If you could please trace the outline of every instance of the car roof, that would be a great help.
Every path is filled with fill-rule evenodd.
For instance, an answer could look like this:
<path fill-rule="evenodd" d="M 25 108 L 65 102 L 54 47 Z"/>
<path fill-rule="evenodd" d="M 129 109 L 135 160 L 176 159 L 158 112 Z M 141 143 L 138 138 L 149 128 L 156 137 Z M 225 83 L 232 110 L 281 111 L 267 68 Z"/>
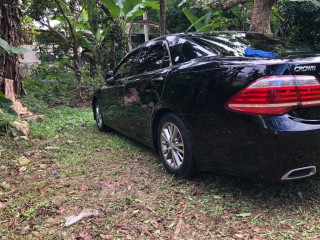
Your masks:
<path fill-rule="evenodd" d="M 165 40 L 166 40 L 170 42 L 170 39 L 168 39 L 175 36 L 178 37 L 182 37 L 195 36 L 193 37 L 199 36 L 197 37 L 204 36 L 214 36 L 225 35 L 229 35 L 230 37 L 236 34 L 247 34 L 249 33 L 253 35 L 264 35 L 264 34 L 256 32 L 250 31 L 209 31 L 205 32 L 197 32 L 179 33 L 169 34 L 167 35 L 158 37 L 148 41 L 138 46 L 134 50 L 138 49 L 149 44 L 151 44 L 158 41 Z"/>

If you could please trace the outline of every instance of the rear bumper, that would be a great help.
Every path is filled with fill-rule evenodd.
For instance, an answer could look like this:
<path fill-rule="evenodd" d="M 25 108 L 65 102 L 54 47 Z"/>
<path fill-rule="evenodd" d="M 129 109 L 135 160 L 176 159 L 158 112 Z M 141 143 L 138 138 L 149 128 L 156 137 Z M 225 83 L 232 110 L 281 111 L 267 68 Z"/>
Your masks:
<path fill-rule="evenodd" d="M 264 178 L 272 180 L 280 180 L 293 169 L 298 169 L 308 167 L 314 167 L 320 169 L 320 123 L 316 121 L 306 121 L 287 115 L 279 117 L 271 117 L 251 116 L 229 112 L 227 117 L 220 117 L 197 120 L 197 117 L 192 117 L 187 120 L 189 125 L 191 142 L 192 142 L 194 158 L 199 169 L 203 171 L 213 171 L 245 177 Z"/>

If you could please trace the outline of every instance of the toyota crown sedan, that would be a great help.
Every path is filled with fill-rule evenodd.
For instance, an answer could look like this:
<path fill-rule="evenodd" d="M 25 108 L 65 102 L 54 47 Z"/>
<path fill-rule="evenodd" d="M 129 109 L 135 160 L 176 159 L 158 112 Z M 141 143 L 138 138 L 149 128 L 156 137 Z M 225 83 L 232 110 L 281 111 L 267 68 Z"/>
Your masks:
<path fill-rule="evenodd" d="M 313 46 L 252 32 L 207 32 L 169 35 L 152 40 L 140 46 L 127 55 L 112 72 L 108 72 L 105 85 L 94 92 L 92 103 L 94 115 L 98 129 L 102 131 L 113 129 L 158 151 L 162 162 L 167 171 L 177 176 L 186 178 L 195 176 L 200 171 L 213 171 L 219 173 L 237 175 L 243 177 L 263 178 L 271 180 L 288 180 L 304 178 L 315 174 L 320 161 L 320 55 Z"/>

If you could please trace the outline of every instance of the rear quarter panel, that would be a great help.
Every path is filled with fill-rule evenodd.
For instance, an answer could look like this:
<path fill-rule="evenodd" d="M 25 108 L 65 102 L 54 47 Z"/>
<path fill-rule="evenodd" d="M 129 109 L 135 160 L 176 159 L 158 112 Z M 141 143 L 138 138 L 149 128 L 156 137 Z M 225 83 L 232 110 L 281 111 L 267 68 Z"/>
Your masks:
<path fill-rule="evenodd" d="M 196 60 L 174 67 L 167 79 L 163 95 L 163 101 L 182 118 L 187 127 L 193 148 L 193 154 L 197 165 L 200 170 L 220 170 L 235 174 L 240 171 L 244 170 L 249 174 L 259 174 L 259 169 L 263 166 L 265 159 L 265 150 L 253 152 L 252 147 L 259 145 L 264 146 L 267 148 L 273 148 L 277 146 L 270 146 L 269 138 L 276 138 L 273 131 L 268 131 L 263 119 L 258 116 L 239 114 L 226 110 L 224 106 L 228 99 L 243 88 L 259 78 L 268 75 L 272 75 L 291 74 L 290 69 L 287 63 L 280 61 L 259 61 L 244 59 L 215 58 L 204 61 Z M 267 140 L 263 137 L 267 135 Z"/>

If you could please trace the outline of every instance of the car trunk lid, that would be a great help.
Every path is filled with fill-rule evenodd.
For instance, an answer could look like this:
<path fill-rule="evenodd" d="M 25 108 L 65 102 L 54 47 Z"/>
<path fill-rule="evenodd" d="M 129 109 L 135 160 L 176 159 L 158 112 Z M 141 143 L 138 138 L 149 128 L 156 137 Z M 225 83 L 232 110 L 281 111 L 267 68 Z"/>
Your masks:
<path fill-rule="evenodd" d="M 294 76 L 313 76 L 317 78 L 320 83 L 320 54 L 304 54 L 302 55 L 297 55 L 289 56 L 287 57 L 288 61 L 288 63 L 290 66 L 291 71 Z M 320 103 L 319 106 L 315 106 L 303 108 L 298 109 L 292 112 L 293 115 L 300 118 L 310 120 L 319 120 L 320 118 Z"/>

